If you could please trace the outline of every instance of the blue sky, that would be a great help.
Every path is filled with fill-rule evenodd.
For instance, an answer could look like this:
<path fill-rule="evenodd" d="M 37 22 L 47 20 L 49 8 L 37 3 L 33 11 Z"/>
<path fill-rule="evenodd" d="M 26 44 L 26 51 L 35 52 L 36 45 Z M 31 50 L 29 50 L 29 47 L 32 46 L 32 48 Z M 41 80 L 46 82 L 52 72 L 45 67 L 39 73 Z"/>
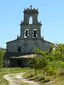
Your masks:
<path fill-rule="evenodd" d="M 64 37 L 63 39 L 64 35 L 64 0 L 0 0 L 0 47 L 6 47 L 6 42 L 8 42 L 8 41 L 16 39 L 17 35 L 20 35 L 20 25 L 19 25 L 21 21 L 22 19 L 23 21 L 23 12 L 24 8 L 28 8 L 31 4 L 33 7 L 34 8 L 38 8 L 39 12 L 39 15 L 38 20 L 41 21 L 42 25 L 41 30 L 42 28 L 41 33 L 41 35 L 44 36 L 44 39 L 54 43 L 64 43 Z"/>

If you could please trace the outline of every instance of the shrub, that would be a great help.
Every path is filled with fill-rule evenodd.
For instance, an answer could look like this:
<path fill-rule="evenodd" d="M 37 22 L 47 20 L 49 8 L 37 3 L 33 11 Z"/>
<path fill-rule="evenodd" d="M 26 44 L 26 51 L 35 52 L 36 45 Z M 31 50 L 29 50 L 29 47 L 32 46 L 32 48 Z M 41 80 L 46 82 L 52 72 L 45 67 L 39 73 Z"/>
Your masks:
<path fill-rule="evenodd" d="M 54 67 L 48 66 L 43 70 L 48 74 L 46 75 L 56 75 L 57 73 L 57 71 Z"/>
<path fill-rule="evenodd" d="M 0 68 L 2 68 L 4 64 L 4 55 L 5 51 L 0 51 Z"/>

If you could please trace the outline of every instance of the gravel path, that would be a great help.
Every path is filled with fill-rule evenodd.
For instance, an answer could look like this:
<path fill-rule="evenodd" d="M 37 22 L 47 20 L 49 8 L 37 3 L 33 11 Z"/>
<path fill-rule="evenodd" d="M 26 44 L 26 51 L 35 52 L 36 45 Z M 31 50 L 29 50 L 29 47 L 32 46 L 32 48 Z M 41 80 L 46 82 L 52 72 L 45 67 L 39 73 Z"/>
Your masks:
<path fill-rule="evenodd" d="M 16 73 L 14 74 L 10 74 L 3 76 L 9 83 L 9 85 L 24 85 L 21 83 L 28 83 L 28 85 L 39 85 L 39 83 L 33 81 L 29 81 L 29 80 L 23 78 L 22 75 L 25 73 Z"/>

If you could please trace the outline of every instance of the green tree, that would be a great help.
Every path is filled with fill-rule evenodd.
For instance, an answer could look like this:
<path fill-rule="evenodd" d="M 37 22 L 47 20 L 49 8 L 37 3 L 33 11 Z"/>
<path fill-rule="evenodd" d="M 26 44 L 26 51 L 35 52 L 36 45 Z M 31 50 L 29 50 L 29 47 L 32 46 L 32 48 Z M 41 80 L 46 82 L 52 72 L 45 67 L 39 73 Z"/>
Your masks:
<path fill-rule="evenodd" d="M 34 68 L 35 69 L 35 73 L 37 76 L 37 70 L 39 69 L 43 69 L 47 66 L 48 62 L 47 58 L 46 60 L 46 56 L 45 52 L 39 49 L 37 49 L 35 50 L 35 54 L 34 58 L 31 59 L 30 64 L 31 68 Z"/>
<path fill-rule="evenodd" d="M 53 50 L 52 54 L 55 60 L 64 60 L 64 44 L 58 44 L 55 50 Z"/>
<path fill-rule="evenodd" d="M 55 74 L 57 73 L 59 72 L 57 72 L 59 68 L 63 68 L 64 66 L 64 44 L 57 44 L 59 45 L 55 46 L 55 48 L 53 51 L 54 45 L 51 45 L 50 48 L 45 51 L 43 51 L 37 48 L 36 50 L 35 48 L 35 55 L 37 55 L 33 58 L 32 59 L 30 62 L 31 63 L 31 67 L 35 69 L 35 74 L 37 74 L 37 70 L 39 69 L 43 69 L 44 73 L 47 72 L 47 73 L 52 75 L 53 74 L 57 75 Z"/>
<path fill-rule="evenodd" d="M 4 64 L 4 57 L 5 51 L 1 51 L 0 49 L 0 68 L 2 68 Z"/>

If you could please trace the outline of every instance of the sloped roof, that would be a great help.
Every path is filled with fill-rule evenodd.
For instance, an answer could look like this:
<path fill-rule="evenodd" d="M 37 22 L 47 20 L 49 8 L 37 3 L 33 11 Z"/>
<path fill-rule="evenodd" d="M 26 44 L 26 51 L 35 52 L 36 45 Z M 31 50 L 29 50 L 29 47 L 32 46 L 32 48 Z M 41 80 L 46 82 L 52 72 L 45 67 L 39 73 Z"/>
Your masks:
<path fill-rule="evenodd" d="M 31 54 L 27 55 L 25 55 L 14 57 L 16 56 L 10 57 L 13 58 L 33 58 L 35 54 Z"/>

